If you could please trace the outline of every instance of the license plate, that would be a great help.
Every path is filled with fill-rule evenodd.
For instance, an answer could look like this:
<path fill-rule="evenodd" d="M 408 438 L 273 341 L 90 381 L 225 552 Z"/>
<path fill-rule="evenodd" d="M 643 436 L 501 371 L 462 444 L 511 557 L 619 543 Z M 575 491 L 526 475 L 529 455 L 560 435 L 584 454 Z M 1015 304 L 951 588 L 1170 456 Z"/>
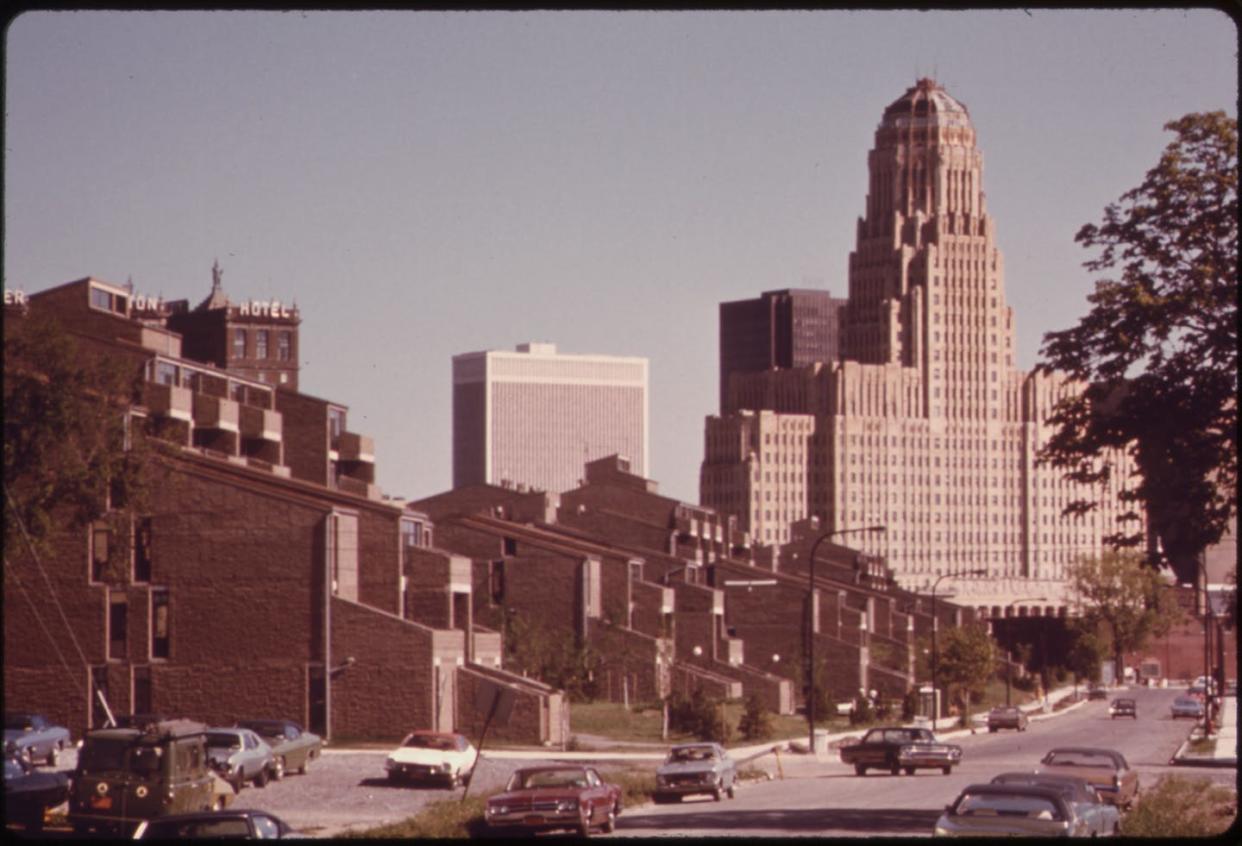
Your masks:
<path fill-rule="evenodd" d="M 537 815 L 530 815 L 525 818 L 524 823 L 531 825 L 539 825 L 544 823 L 544 817 Z"/>
<path fill-rule="evenodd" d="M 113 802 L 112 797 L 108 796 L 102 797 L 91 797 L 90 806 L 95 809 L 111 809 Z"/>

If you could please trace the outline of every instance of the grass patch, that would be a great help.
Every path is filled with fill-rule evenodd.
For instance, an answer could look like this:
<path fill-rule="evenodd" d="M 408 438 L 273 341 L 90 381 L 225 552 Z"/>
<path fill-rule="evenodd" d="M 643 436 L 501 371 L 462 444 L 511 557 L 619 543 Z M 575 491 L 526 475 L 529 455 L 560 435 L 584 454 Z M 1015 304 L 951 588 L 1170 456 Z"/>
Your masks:
<path fill-rule="evenodd" d="M 1215 751 L 1216 745 L 1216 739 L 1212 738 L 1199 738 L 1190 742 L 1186 751 L 1196 755 L 1210 755 Z"/>
<path fill-rule="evenodd" d="M 1121 819 L 1121 832 L 1122 836 L 1177 838 L 1218 836 L 1227 831 L 1237 818 L 1237 796 L 1235 791 L 1214 784 L 1208 779 L 1177 776 L 1164 776 L 1155 787 L 1141 793 L 1135 808 Z"/>

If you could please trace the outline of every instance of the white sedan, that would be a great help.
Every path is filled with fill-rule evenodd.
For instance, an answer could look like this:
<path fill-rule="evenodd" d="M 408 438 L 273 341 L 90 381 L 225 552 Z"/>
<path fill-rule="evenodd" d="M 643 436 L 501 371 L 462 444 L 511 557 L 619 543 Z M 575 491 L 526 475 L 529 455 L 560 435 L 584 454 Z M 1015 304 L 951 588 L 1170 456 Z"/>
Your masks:
<path fill-rule="evenodd" d="M 477 760 L 478 752 L 466 737 L 458 733 L 443 733 L 428 731 L 416 731 L 409 734 L 398 748 L 388 755 L 385 765 L 389 780 L 393 782 L 412 781 L 436 781 L 445 782 L 452 788 L 469 783 Z"/>

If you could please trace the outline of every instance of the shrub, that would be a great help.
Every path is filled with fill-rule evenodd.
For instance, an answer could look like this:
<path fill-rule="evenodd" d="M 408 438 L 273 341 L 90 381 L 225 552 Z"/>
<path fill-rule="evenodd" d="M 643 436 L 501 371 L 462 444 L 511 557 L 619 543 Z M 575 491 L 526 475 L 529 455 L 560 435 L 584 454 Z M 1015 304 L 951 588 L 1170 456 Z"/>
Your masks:
<path fill-rule="evenodd" d="M 754 741 L 766 740 L 771 737 L 774 731 L 770 714 L 757 694 L 752 693 L 747 699 L 745 710 L 739 721 L 738 730 L 744 739 Z"/>
<path fill-rule="evenodd" d="M 723 701 L 707 695 L 702 687 L 696 687 L 690 698 L 675 693 L 670 699 L 669 716 L 670 728 L 676 731 L 687 733 L 701 740 L 727 743 L 732 734 L 732 728 L 729 724 L 722 707 Z"/>
<path fill-rule="evenodd" d="M 1216 836 L 1226 832 L 1237 817 L 1237 795 L 1226 788 L 1215 786 L 1207 779 L 1176 776 L 1165 776 L 1151 789 L 1141 794 L 1133 810 L 1122 818 L 1121 834 L 1125 836 L 1178 838 Z"/>
<path fill-rule="evenodd" d="M 849 715 L 849 721 L 851 725 L 856 725 L 873 721 L 875 718 L 875 712 L 871 702 L 866 696 L 860 695 L 855 698 L 852 710 Z"/>

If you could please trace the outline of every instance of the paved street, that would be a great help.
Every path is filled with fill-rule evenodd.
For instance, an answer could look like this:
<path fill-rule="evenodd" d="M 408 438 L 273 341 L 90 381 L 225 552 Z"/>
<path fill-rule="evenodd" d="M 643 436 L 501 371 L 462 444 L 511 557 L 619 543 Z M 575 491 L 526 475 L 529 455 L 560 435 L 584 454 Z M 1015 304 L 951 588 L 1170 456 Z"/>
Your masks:
<path fill-rule="evenodd" d="M 679 804 L 626 808 L 614 836 L 912 836 L 929 835 L 940 810 L 967 784 L 991 779 L 1000 772 L 1033 769 L 1048 748 L 1068 745 L 1103 746 L 1120 750 L 1139 774 L 1141 785 L 1151 785 L 1166 772 L 1205 778 L 1231 787 L 1236 782 L 1236 767 L 1206 768 L 1172 766 L 1169 761 L 1191 732 L 1192 723 L 1169 717 L 1169 706 L 1180 689 L 1139 689 L 1122 692 L 1138 701 L 1138 720 L 1109 718 L 1106 701 L 1083 702 L 1063 712 L 1034 718 L 1027 732 L 941 731 L 940 737 L 964 746 L 964 762 L 947 777 L 934 770 L 896 777 L 876 771 L 859 778 L 839 760 L 835 750 L 817 759 L 801 753 L 765 754 L 743 765 L 767 771 L 772 780 L 742 783 L 735 799 L 690 798 Z M 389 785 L 382 766 L 388 749 L 330 749 L 302 776 L 290 775 L 263 788 L 246 787 L 233 806 L 269 809 L 305 834 L 321 837 L 403 820 L 435 801 L 462 797 L 463 790 Z M 486 793 L 499 789 L 514 769 L 548 760 L 535 751 L 496 751 L 481 762 L 469 792 Z M 658 762 L 651 752 L 632 751 L 625 760 L 595 760 L 602 772 L 630 768 L 652 770 Z M 75 750 L 63 756 L 59 769 L 72 769 L 77 760 Z M 1236 699 L 1227 699 L 1226 714 L 1236 727 Z M 564 758 L 582 758 L 586 754 L 567 753 Z"/>

